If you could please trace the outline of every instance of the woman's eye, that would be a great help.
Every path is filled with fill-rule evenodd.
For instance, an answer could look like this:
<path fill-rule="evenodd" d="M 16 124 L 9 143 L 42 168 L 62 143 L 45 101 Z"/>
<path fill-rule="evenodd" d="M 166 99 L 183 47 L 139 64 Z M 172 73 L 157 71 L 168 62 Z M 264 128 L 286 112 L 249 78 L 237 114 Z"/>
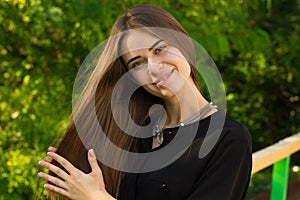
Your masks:
<path fill-rule="evenodd" d="M 160 53 L 160 52 L 166 48 L 166 45 L 162 45 L 164 46 L 160 46 L 154 50 L 154 52 L 156 55 Z"/>
<path fill-rule="evenodd" d="M 144 64 L 145 64 L 145 61 L 143 60 L 138 61 L 134 62 L 131 66 L 131 68 L 135 68 L 139 67 Z"/>

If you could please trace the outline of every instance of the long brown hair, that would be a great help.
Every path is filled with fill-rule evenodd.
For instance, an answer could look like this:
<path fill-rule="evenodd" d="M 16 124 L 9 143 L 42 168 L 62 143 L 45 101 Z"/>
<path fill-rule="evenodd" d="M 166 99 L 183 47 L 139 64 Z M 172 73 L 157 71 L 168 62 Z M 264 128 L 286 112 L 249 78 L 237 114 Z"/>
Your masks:
<path fill-rule="evenodd" d="M 95 139 L 98 133 L 96 129 L 91 129 L 95 123 L 99 124 L 109 140 L 117 146 L 127 151 L 138 152 L 140 147 L 140 139 L 127 134 L 119 128 L 114 119 L 111 109 L 111 97 L 114 88 L 117 82 L 127 71 L 126 67 L 118 54 L 122 36 L 108 40 L 98 60 L 97 65 L 88 80 L 85 88 L 76 103 L 76 108 L 75 115 L 80 123 L 81 129 L 87 133 L 83 136 L 78 134 L 78 124 L 75 123 L 74 114 L 73 112 L 67 129 L 57 148 L 57 153 L 61 155 L 71 162 L 75 167 L 87 173 L 91 171 L 87 158 L 87 146 L 83 140 L 89 140 L 89 147 L 101 144 L 105 145 L 105 142 L 98 141 Z M 170 13 L 156 6 L 145 4 L 132 6 L 120 16 L 113 25 L 110 36 L 116 36 L 120 33 L 133 29 L 148 27 L 158 27 L 173 30 L 188 36 L 187 32 L 183 28 Z M 141 126 L 147 122 L 149 108 L 155 104 L 160 104 L 164 106 L 162 99 L 152 95 L 140 87 L 135 91 L 131 97 L 129 107 L 130 116 L 135 123 Z M 119 189 L 124 173 L 98 162 L 102 170 L 107 191 L 115 197 L 118 197 Z M 180 49 L 192 67 L 195 63 L 195 55 L 192 41 L 188 39 L 183 40 L 177 37 L 171 37 L 158 33 L 153 33 Z M 198 89 L 197 73 L 195 68 L 191 67 L 191 76 Z M 115 155 L 111 151 L 109 156 L 113 155 L 115 160 L 123 158 L 120 155 Z M 58 199 L 58 195 L 50 192 L 50 199 Z M 96 120 L 91 114 L 91 107 L 96 110 Z M 61 167 L 56 161 L 51 162 Z"/>

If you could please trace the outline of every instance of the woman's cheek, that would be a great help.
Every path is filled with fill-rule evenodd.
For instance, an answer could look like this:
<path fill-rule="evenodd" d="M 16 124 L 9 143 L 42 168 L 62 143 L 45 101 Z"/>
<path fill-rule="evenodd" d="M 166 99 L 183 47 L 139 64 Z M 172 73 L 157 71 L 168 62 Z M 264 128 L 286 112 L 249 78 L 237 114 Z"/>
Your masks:
<path fill-rule="evenodd" d="M 133 69 L 131 72 L 131 76 L 135 82 L 141 86 L 145 85 L 146 84 L 152 83 L 152 81 L 146 70 L 140 70 L 142 71 L 136 70 Z"/>

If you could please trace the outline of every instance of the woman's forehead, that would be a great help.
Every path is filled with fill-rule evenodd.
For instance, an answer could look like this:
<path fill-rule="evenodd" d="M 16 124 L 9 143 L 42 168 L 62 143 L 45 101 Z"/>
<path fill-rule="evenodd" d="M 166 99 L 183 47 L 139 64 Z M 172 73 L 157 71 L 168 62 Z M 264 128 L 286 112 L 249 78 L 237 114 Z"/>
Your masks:
<path fill-rule="evenodd" d="M 131 30 L 125 34 L 121 42 L 121 55 L 126 54 L 133 51 L 143 50 L 151 48 L 159 39 L 160 41 L 160 39 L 152 34 L 147 32 L 144 30 Z"/>

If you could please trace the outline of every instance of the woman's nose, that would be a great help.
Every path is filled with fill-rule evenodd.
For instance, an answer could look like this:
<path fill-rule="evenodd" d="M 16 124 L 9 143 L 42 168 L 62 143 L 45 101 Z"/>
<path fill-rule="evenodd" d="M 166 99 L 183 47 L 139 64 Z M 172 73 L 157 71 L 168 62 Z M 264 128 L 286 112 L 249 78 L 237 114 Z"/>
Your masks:
<path fill-rule="evenodd" d="M 160 62 L 150 59 L 148 59 L 148 72 L 150 75 L 157 76 L 155 75 L 159 74 L 160 70 L 162 66 L 163 65 L 158 63 Z"/>

